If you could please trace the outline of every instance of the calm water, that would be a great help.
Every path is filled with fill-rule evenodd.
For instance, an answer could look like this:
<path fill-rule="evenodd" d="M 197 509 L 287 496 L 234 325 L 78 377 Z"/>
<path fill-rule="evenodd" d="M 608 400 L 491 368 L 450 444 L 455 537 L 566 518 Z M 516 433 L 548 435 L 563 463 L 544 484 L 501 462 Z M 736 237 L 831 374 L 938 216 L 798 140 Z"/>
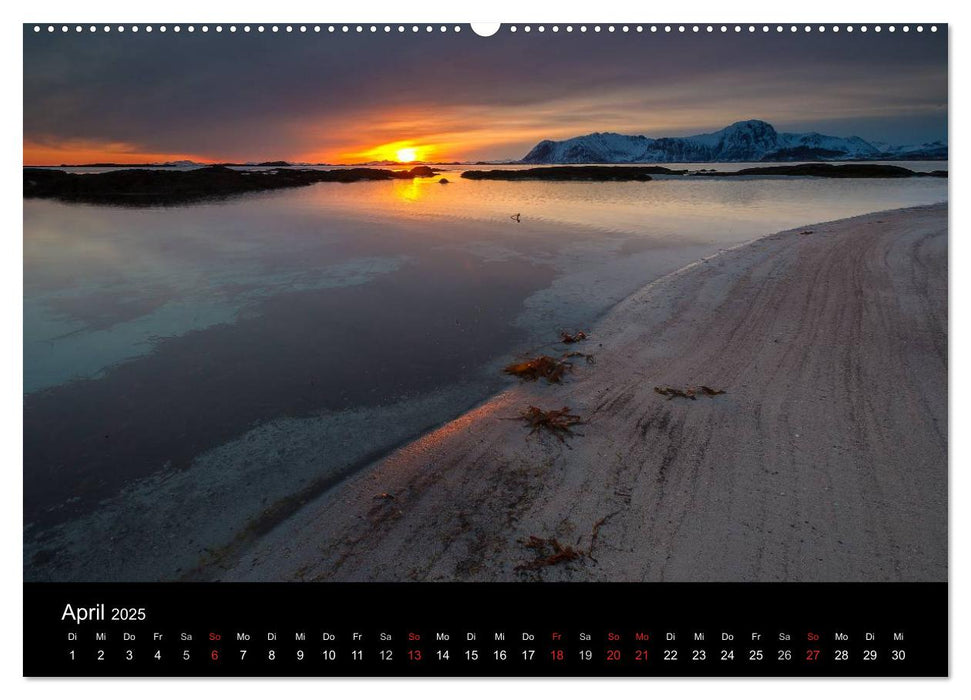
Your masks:
<path fill-rule="evenodd" d="M 698 179 L 673 178 L 644 183 L 475 182 L 461 179 L 459 166 L 441 166 L 449 184 L 428 180 L 328 184 L 181 207 L 130 209 L 30 200 L 24 202 L 25 563 L 28 578 L 172 578 L 184 572 L 204 548 L 218 546 L 268 508 L 302 490 L 312 495 L 383 451 L 465 410 L 505 384 L 496 368 L 518 353 L 544 346 L 563 328 L 587 327 L 609 307 L 644 284 L 705 254 L 782 229 L 874 211 L 947 200 L 947 180 Z M 114 564 L 97 549 L 102 532 L 114 532 Z M 169 552 L 174 531 L 193 534 Z M 906 164 L 913 169 L 946 168 L 946 164 Z"/>

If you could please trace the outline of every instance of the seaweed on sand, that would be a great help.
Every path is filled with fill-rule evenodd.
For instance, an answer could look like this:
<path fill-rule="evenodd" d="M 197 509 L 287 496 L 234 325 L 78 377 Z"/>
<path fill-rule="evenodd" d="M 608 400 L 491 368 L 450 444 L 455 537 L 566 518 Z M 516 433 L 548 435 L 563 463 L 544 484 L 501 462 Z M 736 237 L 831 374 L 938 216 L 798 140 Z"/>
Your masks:
<path fill-rule="evenodd" d="M 595 362 L 593 354 L 584 353 L 576 351 L 566 353 L 561 357 L 565 360 L 576 357 L 580 357 L 585 358 L 587 364 L 594 364 Z"/>
<path fill-rule="evenodd" d="M 509 365 L 502 369 L 504 373 L 517 377 L 525 381 L 535 381 L 541 378 L 546 379 L 548 383 L 561 383 L 563 376 L 568 372 L 573 372 L 573 363 L 568 360 L 577 357 L 583 357 L 588 364 L 594 364 L 594 355 L 578 352 L 564 353 L 559 359 L 545 355 L 529 358 Z"/>
<path fill-rule="evenodd" d="M 570 344 L 578 342 L 587 339 L 588 335 L 585 331 L 579 330 L 572 334 L 566 331 L 561 331 L 560 333 L 561 343 Z"/>
<path fill-rule="evenodd" d="M 537 554 L 537 559 L 517 565 L 514 570 L 534 570 L 555 565 L 562 562 L 575 561 L 586 554 L 568 545 L 564 546 L 555 538 L 542 538 L 531 535 L 527 540 L 521 541 L 524 547 L 535 550 Z"/>
<path fill-rule="evenodd" d="M 565 437 L 571 437 L 577 434 L 570 428 L 583 422 L 579 415 L 571 414 L 569 407 L 545 411 L 535 406 L 530 405 L 527 409 L 521 412 L 518 418 L 525 422 L 526 426 L 531 428 L 529 435 L 545 430 L 551 433 L 561 442 L 565 442 Z"/>
<path fill-rule="evenodd" d="M 659 394 L 665 396 L 670 400 L 676 397 L 684 398 L 692 400 L 696 400 L 698 393 L 711 397 L 727 393 L 723 390 L 716 389 L 703 385 L 696 387 L 688 387 L 682 390 L 674 387 L 663 387 L 655 386 L 654 391 Z"/>
<path fill-rule="evenodd" d="M 568 371 L 572 371 L 572 363 L 544 355 L 511 364 L 504 368 L 504 373 L 518 377 L 526 381 L 535 381 L 542 377 L 549 383 L 560 383 L 564 374 Z"/>
<path fill-rule="evenodd" d="M 585 557 L 596 563 L 598 561 L 591 555 L 598 541 L 601 527 L 611 518 L 622 511 L 618 510 L 603 517 L 594 524 L 591 530 L 589 546 L 585 549 L 579 547 L 579 538 L 576 547 L 568 545 L 562 545 L 555 537 L 549 538 L 543 538 L 532 535 L 527 539 L 519 541 L 523 546 L 536 552 L 536 559 L 515 566 L 516 571 L 535 570 L 565 562 L 573 561 Z"/>

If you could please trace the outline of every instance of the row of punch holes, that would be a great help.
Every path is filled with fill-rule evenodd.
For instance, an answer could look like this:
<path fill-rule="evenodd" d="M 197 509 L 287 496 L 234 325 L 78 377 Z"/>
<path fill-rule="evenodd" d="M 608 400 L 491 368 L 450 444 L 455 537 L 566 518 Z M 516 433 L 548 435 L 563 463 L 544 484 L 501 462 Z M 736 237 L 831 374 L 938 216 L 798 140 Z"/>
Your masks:
<path fill-rule="evenodd" d="M 211 30 L 218 33 L 255 32 L 344 33 L 413 32 L 462 32 L 462 27 L 458 25 L 242 25 L 198 25 L 119 25 L 115 26 L 77 25 L 33 25 L 34 32 L 91 32 L 162 32 L 207 33 Z M 868 32 L 925 31 L 924 25 L 886 25 L 683 25 L 526 25 L 511 25 L 506 28 L 512 33 L 581 32 L 659 33 L 713 33 L 800 32 Z M 937 32 L 939 27 L 931 24 L 928 31 Z"/>

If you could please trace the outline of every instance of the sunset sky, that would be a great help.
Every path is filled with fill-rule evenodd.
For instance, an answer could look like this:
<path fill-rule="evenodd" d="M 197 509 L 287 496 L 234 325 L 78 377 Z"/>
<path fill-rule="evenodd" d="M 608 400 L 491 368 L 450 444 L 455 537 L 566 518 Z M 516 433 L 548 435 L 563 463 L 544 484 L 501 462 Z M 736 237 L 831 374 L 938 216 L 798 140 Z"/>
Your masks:
<path fill-rule="evenodd" d="M 901 33 L 718 33 L 510 33 L 507 27 L 491 38 L 476 37 L 466 26 L 461 33 L 322 33 L 165 32 L 34 33 L 32 25 L 24 28 L 24 163 L 36 165 L 86 162 L 233 161 L 277 160 L 346 163 L 395 158 L 400 152 L 424 160 L 519 159 L 542 138 L 561 139 L 597 131 L 675 137 L 714 130 L 743 119 L 763 119 L 784 131 L 812 131 L 905 145 L 947 138 L 947 31 Z"/>

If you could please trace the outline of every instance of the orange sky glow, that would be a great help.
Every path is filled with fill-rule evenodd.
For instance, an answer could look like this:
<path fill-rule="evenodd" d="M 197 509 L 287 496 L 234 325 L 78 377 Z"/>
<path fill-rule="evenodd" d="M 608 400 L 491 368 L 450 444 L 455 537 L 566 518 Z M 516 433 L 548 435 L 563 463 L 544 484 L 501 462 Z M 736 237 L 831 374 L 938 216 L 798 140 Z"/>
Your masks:
<path fill-rule="evenodd" d="M 109 162 L 123 164 L 156 163 L 185 160 L 200 162 L 216 162 L 213 158 L 201 154 L 163 153 L 146 150 L 134 144 L 115 142 L 111 143 L 75 140 L 41 142 L 25 140 L 23 147 L 23 161 L 25 165 L 43 165 L 80 164 L 102 162 Z"/>
<path fill-rule="evenodd" d="M 336 123 L 324 113 L 280 124 L 271 134 L 273 144 L 248 143 L 245 150 L 226 152 L 166 152 L 150 143 L 37 136 L 24 138 L 24 165 L 52 165 L 102 162 L 147 163 L 187 160 L 203 163 L 285 160 L 298 163 L 354 164 L 378 161 L 408 162 L 413 149 L 415 161 L 436 162 L 518 159 L 542 139 L 564 139 L 595 131 L 662 136 L 688 135 L 721 128 L 735 121 L 771 115 L 770 121 L 820 117 L 839 108 L 850 118 L 882 118 L 885 106 L 853 103 L 842 96 L 819 96 L 809 108 L 801 101 L 785 101 L 770 95 L 738 99 L 726 97 L 718 109 L 705 102 L 690 104 L 682 94 L 679 107 L 670 107 L 657 114 L 623 92 L 604 91 L 591 98 L 558 98 L 535 103 L 528 110 L 509 105 L 475 106 L 452 105 L 444 109 L 418 106 L 401 107 L 377 120 L 367 113 L 353 114 Z M 649 115 L 633 123 L 631 115 Z M 912 110 L 918 112 L 935 108 L 924 106 Z"/>

